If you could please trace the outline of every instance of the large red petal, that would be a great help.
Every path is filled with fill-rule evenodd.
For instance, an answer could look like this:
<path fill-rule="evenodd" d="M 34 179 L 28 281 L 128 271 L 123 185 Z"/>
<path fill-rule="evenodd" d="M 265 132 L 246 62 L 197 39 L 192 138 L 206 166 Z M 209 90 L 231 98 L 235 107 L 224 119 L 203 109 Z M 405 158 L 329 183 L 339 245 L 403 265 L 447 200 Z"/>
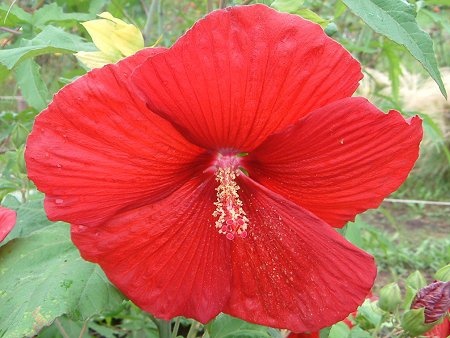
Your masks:
<path fill-rule="evenodd" d="M 16 222 L 16 212 L 13 210 L 3 207 L 0 206 L 0 242 L 3 241 L 10 232 L 14 226 Z"/>
<path fill-rule="evenodd" d="M 384 114 L 366 100 L 361 98 L 349 98 L 331 104 L 315 111 L 294 125 L 279 133 L 270 137 L 257 149 L 248 156 L 247 168 L 251 177 L 265 186 L 310 211 L 333 226 L 342 226 L 348 221 L 354 219 L 355 215 L 368 209 L 377 207 L 385 197 L 397 189 L 406 178 L 417 158 L 422 134 L 421 120 L 417 117 L 406 120 L 396 111 Z"/>
<path fill-rule="evenodd" d="M 143 102 L 129 89 L 128 76 L 139 62 L 161 50 L 147 49 L 114 65 L 110 65 L 90 72 L 58 92 L 49 107 L 37 117 L 26 147 L 26 160 L 29 176 L 41 191 L 46 193 L 45 207 L 48 215 L 52 220 L 60 220 L 80 224 L 96 223 L 110 216 L 119 210 L 154 202 L 169 195 L 189 179 L 198 169 L 197 163 L 202 150 L 186 141 L 170 123 L 148 110 Z"/>
<path fill-rule="evenodd" d="M 222 309 L 229 296 L 231 272 L 230 255 L 230 242 L 216 230 L 212 216 L 214 210 L 215 180 L 211 177 L 203 182 L 199 180 L 192 180 L 166 199 L 157 203 L 139 208 L 114 217 L 101 226 L 89 227 L 72 225 L 72 239 L 85 259 L 98 263 L 113 283 L 128 297 L 141 308 L 160 318 L 169 319 L 180 315 L 194 318 L 204 323 L 216 316 Z"/>
<path fill-rule="evenodd" d="M 345 318 L 361 304 L 372 287 L 376 273 L 376 269 L 373 258 L 347 241 L 332 228 L 312 214 L 280 196 L 268 190 L 247 178 L 242 178 L 240 194 L 249 219 L 248 236 L 243 240 L 235 240 L 232 253 L 233 275 L 231 296 L 224 312 L 251 322 L 281 328 L 286 328 L 295 332 L 315 331 Z"/>
<path fill-rule="evenodd" d="M 279 12 L 260 4 L 251 6 L 236 6 L 213 12 L 198 22 L 166 52 L 151 58 L 135 71 L 132 77 L 137 89 L 141 91 L 151 109 L 171 121 L 195 143 L 206 148 L 217 150 L 232 149 L 242 151 L 248 151 L 256 147 L 270 134 L 285 127 L 311 111 L 328 103 L 352 95 L 362 77 L 359 64 L 342 46 L 326 36 L 321 27 L 294 15 Z"/>

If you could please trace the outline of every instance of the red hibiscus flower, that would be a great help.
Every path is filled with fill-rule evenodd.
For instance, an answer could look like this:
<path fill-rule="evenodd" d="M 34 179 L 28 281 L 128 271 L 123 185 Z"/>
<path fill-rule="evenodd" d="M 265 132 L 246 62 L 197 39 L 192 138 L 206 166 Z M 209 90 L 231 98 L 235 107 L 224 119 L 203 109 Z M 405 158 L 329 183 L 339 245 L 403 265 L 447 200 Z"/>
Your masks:
<path fill-rule="evenodd" d="M 3 207 L 0 206 L 0 242 L 3 241 L 10 232 L 14 226 L 16 222 L 16 212 L 13 210 Z"/>
<path fill-rule="evenodd" d="M 279 13 L 262 4 L 215 11 L 201 20 L 169 49 L 146 49 L 116 64 L 92 71 L 60 91 L 48 108 L 38 116 L 27 144 L 26 159 L 30 177 L 46 195 L 45 208 L 50 219 L 71 222 L 73 240 L 85 259 L 99 264 L 113 283 L 142 309 L 164 319 L 182 315 L 206 322 L 222 312 L 253 322 L 300 332 L 317 330 L 344 318 L 362 302 L 372 286 L 376 271 L 373 258 L 344 239 L 331 226 L 340 227 L 364 210 L 375 207 L 404 181 L 417 158 L 422 132 L 420 118 L 405 119 L 395 110 L 386 115 L 363 98 L 351 98 L 362 76 L 359 65 L 344 48 L 326 36 L 320 27 L 293 15 Z"/>

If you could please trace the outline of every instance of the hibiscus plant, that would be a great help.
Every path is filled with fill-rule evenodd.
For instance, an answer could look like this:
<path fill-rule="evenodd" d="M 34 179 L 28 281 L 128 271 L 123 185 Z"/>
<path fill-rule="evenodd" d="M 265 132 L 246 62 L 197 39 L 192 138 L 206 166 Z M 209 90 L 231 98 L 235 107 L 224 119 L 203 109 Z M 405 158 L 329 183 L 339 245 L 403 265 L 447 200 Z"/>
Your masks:
<path fill-rule="evenodd" d="M 155 337 L 276 337 L 318 335 L 322 337 L 369 337 L 377 332 L 369 320 L 395 318 L 401 301 L 399 285 L 388 285 L 381 289 L 376 312 L 368 299 L 378 270 L 372 256 L 347 240 L 340 229 L 365 210 L 375 208 L 404 182 L 418 158 L 423 132 L 420 116 L 404 116 L 397 110 L 382 111 L 355 92 L 363 75 L 359 61 L 331 36 L 336 28 L 331 18 L 321 18 L 307 1 L 278 0 L 264 4 L 252 0 L 243 3 L 207 2 L 209 11 L 174 42 L 148 41 L 150 20 L 146 22 L 143 36 L 137 26 L 116 17 L 92 1 L 86 13 L 66 12 L 54 1 L 30 13 L 14 3 L 0 6 L 6 33 L 28 37 L 0 52 L 2 68 L 14 71 L 28 107 L 18 115 L 33 122 L 31 132 L 17 124 L 9 131 L 16 146 L 12 181 L 5 181 L 0 212 L 0 337 L 51 336 L 108 337 L 136 336 Z M 419 61 L 446 96 L 429 36 L 416 25 L 414 5 L 398 0 L 343 1 L 336 4 L 336 12 L 349 10 L 376 32 L 401 45 Z M 396 331 L 400 336 L 417 336 L 447 320 L 449 287 L 447 270 L 439 273 L 440 280 L 422 291 L 412 288 L 404 303 L 408 305 Z M 36 56 L 56 53 L 75 54 L 80 66 L 50 100 L 51 89 L 42 81 Z M 154 0 L 146 9 L 151 19 L 159 2 Z M 75 22 L 78 29 L 69 33 L 68 28 Z M 419 322 L 428 329 L 415 329 Z"/>

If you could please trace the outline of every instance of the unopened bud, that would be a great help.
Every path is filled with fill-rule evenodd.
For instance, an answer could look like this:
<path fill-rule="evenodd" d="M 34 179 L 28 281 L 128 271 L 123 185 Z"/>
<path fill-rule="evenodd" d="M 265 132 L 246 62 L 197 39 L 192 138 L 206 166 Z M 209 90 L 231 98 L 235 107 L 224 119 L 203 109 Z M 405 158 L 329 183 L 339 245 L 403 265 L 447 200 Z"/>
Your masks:
<path fill-rule="evenodd" d="M 429 285 L 419 290 L 411 305 L 411 309 L 415 309 L 424 308 L 425 323 L 431 323 L 436 321 L 445 316 L 450 307 L 450 282 L 435 281 Z"/>
<path fill-rule="evenodd" d="M 402 301 L 401 292 L 399 287 L 397 283 L 390 283 L 383 287 L 380 291 L 380 296 L 379 300 L 378 305 L 381 309 L 389 312 L 393 312 L 400 305 Z"/>
<path fill-rule="evenodd" d="M 446 282 L 450 281 L 450 264 L 448 264 L 437 271 L 435 275 L 435 279 L 438 280 Z"/>

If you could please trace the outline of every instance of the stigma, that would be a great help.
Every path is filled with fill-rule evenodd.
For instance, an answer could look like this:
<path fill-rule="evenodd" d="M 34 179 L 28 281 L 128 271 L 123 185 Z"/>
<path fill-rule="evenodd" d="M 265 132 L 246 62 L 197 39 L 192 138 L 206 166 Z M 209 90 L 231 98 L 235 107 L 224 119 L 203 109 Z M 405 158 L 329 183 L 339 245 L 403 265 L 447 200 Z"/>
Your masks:
<path fill-rule="evenodd" d="M 228 240 L 232 240 L 237 237 L 245 238 L 247 235 L 247 229 L 249 221 L 245 212 L 242 208 L 243 204 L 239 196 L 238 191 L 240 188 L 236 181 L 236 177 L 240 175 L 240 171 L 232 166 L 228 166 L 224 167 L 218 167 L 215 173 L 215 179 L 219 184 L 216 190 L 217 199 L 214 204 L 216 208 L 212 215 L 216 218 L 215 226 L 220 234 L 224 234 Z"/>

